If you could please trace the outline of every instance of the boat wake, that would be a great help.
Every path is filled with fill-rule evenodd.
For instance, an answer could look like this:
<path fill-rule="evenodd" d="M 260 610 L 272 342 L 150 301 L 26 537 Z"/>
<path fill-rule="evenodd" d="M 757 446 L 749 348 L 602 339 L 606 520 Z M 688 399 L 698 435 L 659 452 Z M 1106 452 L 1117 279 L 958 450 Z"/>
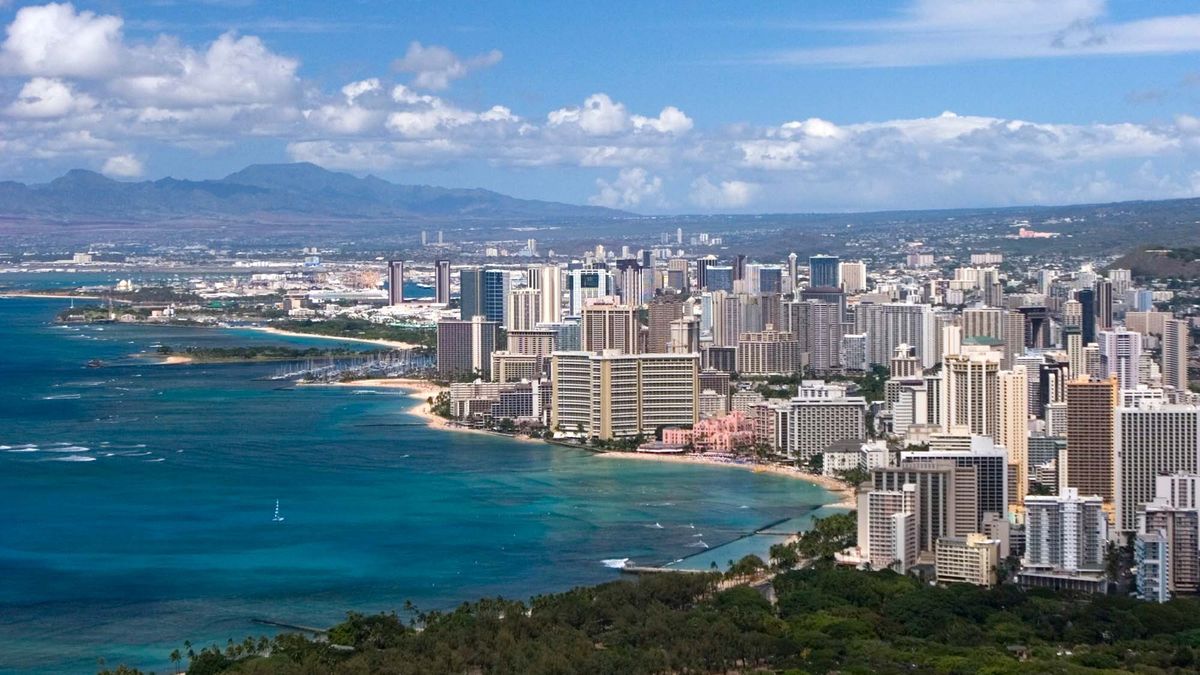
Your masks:
<path fill-rule="evenodd" d="M 611 559 L 605 559 L 600 562 L 606 567 L 614 569 L 622 569 L 630 562 L 630 558 L 615 558 Z"/>
<path fill-rule="evenodd" d="M 48 458 L 42 461 L 78 462 L 89 462 L 96 461 L 95 457 L 80 455 L 69 455 L 65 456 Z"/>

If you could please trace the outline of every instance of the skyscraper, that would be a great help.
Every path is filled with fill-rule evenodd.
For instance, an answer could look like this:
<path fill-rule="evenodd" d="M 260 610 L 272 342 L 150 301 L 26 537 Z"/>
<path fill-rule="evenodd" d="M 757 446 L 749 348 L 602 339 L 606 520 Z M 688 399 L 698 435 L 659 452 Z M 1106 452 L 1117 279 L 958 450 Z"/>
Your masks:
<path fill-rule="evenodd" d="M 533 330 L 536 325 L 546 322 L 541 317 L 542 306 L 541 297 L 542 293 L 539 288 L 526 288 L 512 289 L 508 294 L 505 316 L 505 328 L 510 331 L 524 331 Z"/>
<path fill-rule="evenodd" d="M 943 427 L 949 431 L 961 426 L 974 435 L 991 436 L 997 433 L 999 408 L 998 402 L 999 390 L 998 377 L 1001 357 L 999 353 L 980 346 L 965 346 L 962 353 L 948 355 L 943 364 L 946 385 L 942 391 L 946 401 L 942 406 L 947 414 Z"/>
<path fill-rule="evenodd" d="M 562 321 L 562 273 L 560 268 L 556 265 L 531 266 L 527 271 L 528 285 L 541 291 L 541 321 L 548 323 L 557 323 Z"/>
<path fill-rule="evenodd" d="M 1162 381 L 1164 386 L 1171 386 L 1180 391 L 1187 391 L 1188 385 L 1189 327 L 1187 320 L 1177 319 L 1166 319 L 1164 323 L 1162 342 Z"/>
<path fill-rule="evenodd" d="M 579 315 L 588 300 L 615 295 L 615 284 L 611 273 L 608 269 L 600 268 L 585 268 L 569 270 L 567 274 L 567 283 L 569 298 L 569 313 L 573 316 Z"/>
<path fill-rule="evenodd" d="M 1142 352 L 1142 336 L 1138 333 L 1122 329 L 1100 331 L 1097 339 L 1100 350 L 1101 372 L 1103 377 L 1116 375 L 1121 389 L 1135 389 L 1140 380 L 1139 365 Z"/>
<path fill-rule="evenodd" d="M 1097 329 L 1102 330 L 1107 330 L 1112 328 L 1113 324 L 1113 307 L 1114 303 L 1112 283 L 1106 279 L 1099 279 L 1095 285 L 1095 302 L 1096 324 Z"/>
<path fill-rule="evenodd" d="M 475 316 L 485 314 L 484 305 L 484 269 L 477 267 L 459 269 L 460 281 L 460 320 L 469 321 Z"/>
<path fill-rule="evenodd" d="M 724 291 L 728 293 L 732 293 L 735 276 L 733 267 L 727 266 L 718 266 L 710 264 L 706 266 L 705 281 L 705 289 L 712 291 Z"/>
<path fill-rule="evenodd" d="M 450 304 L 451 290 L 451 264 L 449 259 L 439 259 L 435 261 L 435 303 L 446 305 Z"/>
<path fill-rule="evenodd" d="M 1022 567 L 1041 571 L 1075 573 L 1084 572 L 1099 573 L 1104 571 L 1108 537 L 1107 518 L 1102 509 L 1103 501 L 1076 488 L 1067 488 L 1062 495 L 1054 496 L 1029 496 L 1026 501 L 1026 550 L 1022 562 Z"/>
<path fill-rule="evenodd" d="M 1118 400 L 1118 383 L 1115 377 L 1101 380 L 1084 376 L 1067 383 L 1067 423 L 1066 486 L 1077 488 L 1080 494 L 1100 496 L 1107 504 L 1114 501 L 1114 451 L 1115 411 Z"/>
<path fill-rule="evenodd" d="M 994 439 L 1008 450 L 1010 473 L 1015 473 L 1014 486 L 1009 495 L 1011 505 L 1023 504 L 1029 486 L 1028 469 L 1028 449 L 1029 427 L 1028 400 L 1028 372 L 1024 366 L 1016 365 L 1010 370 L 999 372 L 998 423 Z"/>
<path fill-rule="evenodd" d="M 437 367 L 440 376 L 447 379 L 456 379 L 478 375 L 484 379 L 490 379 L 491 357 L 496 345 L 498 324 L 477 315 L 471 321 L 453 320 L 444 320 L 439 322 L 437 328 Z"/>
<path fill-rule="evenodd" d="M 671 322 L 684 317 L 685 304 L 681 295 L 674 293 L 666 293 L 652 299 L 648 304 L 647 312 L 649 328 L 646 349 L 647 353 L 667 353 L 671 334 Z"/>
<path fill-rule="evenodd" d="M 810 257 L 809 261 L 810 273 L 810 286 L 826 288 L 840 288 L 841 284 L 839 264 L 840 260 L 837 256 L 819 255 Z"/>
<path fill-rule="evenodd" d="M 392 260 L 388 262 L 388 283 L 389 305 L 395 306 L 403 304 L 404 298 L 405 265 L 403 261 L 399 260 Z"/>
<path fill-rule="evenodd" d="M 709 255 L 697 259 L 696 264 L 697 285 L 700 291 L 708 290 L 708 282 L 707 271 L 709 267 L 717 262 L 717 257 L 713 255 Z M 732 290 L 731 286 L 730 288 L 725 290 Z"/>
<path fill-rule="evenodd" d="M 604 300 L 591 300 L 583 307 L 581 329 L 581 350 L 589 352 L 611 351 L 623 354 L 634 354 L 639 352 L 639 339 L 640 325 L 638 321 L 636 308 Z"/>
<path fill-rule="evenodd" d="M 839 267 L 842 288 L 846 294 L 850 294 L 859 293 L 865 291 L 867 287 L 867 275 L 865 262 L 860 261 L 849 261 L 845 262 L 841 262 Z"/>
<path fill-rule="evenodd" d="M 1137 528 L 1136 516 L 1138 507 L 1154 498 L 1156 476 L 1177 473 L 1196 473 L 1200 467 L 1200 407 L 1168 404 L 1153 400 L 1141 400 L 1136 407 L 1121 407 L 1116 410 L 1116 492 L 1117 530 L 1132 532 Z"/>
<path fill-rule="evenodd" d="M 1080 304 L 1081 318 L 1081 326 L 1080 324 L 1083 346 L 1096 342 L 1096 312 L 1095 291 L 1090 288 L 1078 290 L 1076 298 Z"/>

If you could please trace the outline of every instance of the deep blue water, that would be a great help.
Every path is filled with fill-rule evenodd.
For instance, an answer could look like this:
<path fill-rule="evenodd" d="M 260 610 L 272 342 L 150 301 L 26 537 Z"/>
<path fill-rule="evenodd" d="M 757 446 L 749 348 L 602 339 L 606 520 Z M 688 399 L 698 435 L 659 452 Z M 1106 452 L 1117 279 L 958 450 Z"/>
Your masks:
<path fill-rule="evenodd" d="M 713 547 L 780 518 L 806 516 L 832 496 L 806 483 L 740 470 L 611 459 L 542 444 L 427 429 L 405 412 L 414 402 L 400 392 L 284 386 L 263 378 L 279 368 L 274 364 L 163 366 L 133 355 L 154 345 L 331 344 L 221 329 L 133 326 L 62 327 L 51 324 L 62 300 L 0 299 L 0 672 L 94 672 L 98 658 L 166 672 L 169 652 L 186 638 L 201 644 L 268 632 L 255 618 L 327 626 L 348 611 L 398 610 L 407 599 L 424 608 L 442 608 L 490 594 L 519 598 L 617 578 L 606 558 L 661 564 L 696 552 L 697 532 Z M 276 498 L 286 521 L 271 522 Z M 100 369 L 84 367 L 94 357 L 108 364 Z"/>

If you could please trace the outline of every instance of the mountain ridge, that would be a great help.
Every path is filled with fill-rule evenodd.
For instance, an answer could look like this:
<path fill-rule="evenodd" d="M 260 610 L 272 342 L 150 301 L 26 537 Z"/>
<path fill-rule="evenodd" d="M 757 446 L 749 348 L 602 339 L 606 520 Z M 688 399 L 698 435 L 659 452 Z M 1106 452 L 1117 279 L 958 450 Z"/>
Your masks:
<path fill-rule="evenodd" d="M 619 218 L 633 215 L 616 209 L 517 198 L 481 188 L 451 188 L 393 183 L 372 175 L 360 178 L 348 173 L 331 171 L 310 163 L 253 164 L 219 179 L 190 180 L 167 177 L 156 180 L 118 181 L 87 169 L 73 169 L 47 183 L 27 184 L 14 181 L 0 181 L 0 215 L 63 219 L 86 218 L 126 219 L 136 221 L 178 217 L 232 216 L 325 217 L 344 219 L 399 219 L 484 218 L 504 220 L 536 220 L 558 218 Z"/>

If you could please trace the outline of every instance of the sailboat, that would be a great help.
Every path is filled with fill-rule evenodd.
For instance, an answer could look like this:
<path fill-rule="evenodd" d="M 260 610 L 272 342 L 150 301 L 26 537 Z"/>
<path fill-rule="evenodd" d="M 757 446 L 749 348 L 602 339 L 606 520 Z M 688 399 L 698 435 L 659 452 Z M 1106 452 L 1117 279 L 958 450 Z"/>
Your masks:
<path fill-rule="evenodd" d="M 275 505 L 274 515 L 272 519 L 273 522 L 284 522 L 284 517 L 280 515 L 280 504 L 277 498 Z"/>

